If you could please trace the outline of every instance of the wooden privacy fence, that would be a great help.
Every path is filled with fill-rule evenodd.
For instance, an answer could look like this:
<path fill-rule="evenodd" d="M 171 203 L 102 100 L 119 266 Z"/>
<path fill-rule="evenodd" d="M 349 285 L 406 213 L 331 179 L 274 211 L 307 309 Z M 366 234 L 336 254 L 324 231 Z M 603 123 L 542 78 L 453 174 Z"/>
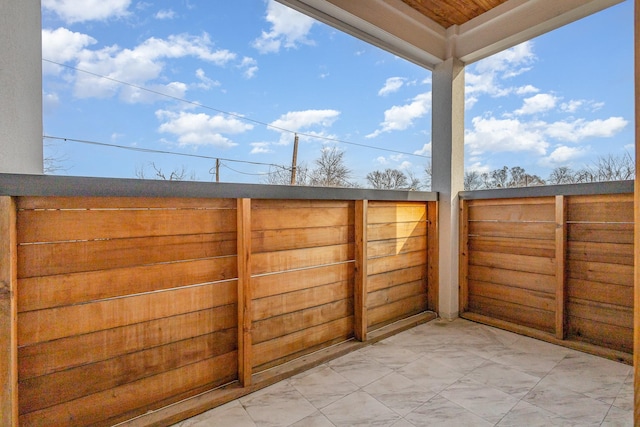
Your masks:
<path fill-rule="evenodd" d="M 495 324 L 542 338 L 629 361 L 633 348 L 633 311 L 634 235 L 633 187 L 631 182 L 612 184 L 596 184 L 584 186 L 560 186 L 536 191 L 557 192 L 561 194 L 532 197 L 520 196 L 514 191 L 506 192 L 502 198 L 494 198 L 499 192 L 465 193 L 461 201 L 460 311 L 463 317 Z"/>
<path fill-rule="evenodd" d="M 2 364 L 3 385 L 18 383 L 15 389 L 5 393 L 20 425 L 112 425 L 208 392 L 208 401 L 170 411 L 170 416 L 136 421 L 138 425 L 175 421 L 269 384 L 260 379 L 261 372 L 353 338 L 366 341 L 367 335 L 396 321 L 435 309 L 437 291 L 433 260 L 437 241 L 435 201 L 300 200 L 233 198 L 81 197 L 6 197 L 2 199 L 3 249 L 11 254 L 3 257 L 3 273 L 18 299 L 2 302 L 2 329 L 15 337 L 0 335 L 3 350 L 11 347 L 18 356 Z"/>

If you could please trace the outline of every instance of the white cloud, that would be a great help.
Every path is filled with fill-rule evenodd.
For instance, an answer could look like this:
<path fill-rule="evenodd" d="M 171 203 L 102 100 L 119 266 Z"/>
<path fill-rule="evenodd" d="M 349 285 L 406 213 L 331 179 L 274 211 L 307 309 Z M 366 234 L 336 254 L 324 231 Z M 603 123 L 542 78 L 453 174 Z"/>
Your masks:
<path fill-rule="evenodd" d="M 52 11 L 68 24 L 96 20 L 100 21 L 115 18 L 123 17 L 129 14 L 128 9 L 132 0 L 42 0 L 42 5 L 43 9 Z"/>
<path fill-rule="evenodd" d="M 297 48 L 299 44 L 306 44 L 310 45 L 314 43 L 308 39 L 308 35 L 315 21 L 311 18 L 273 0 L 269 0 L 267 7 L 267 14 L 265 19 L 271 24 L 271 30 L 267 32 L 263 31 L 260 37 L 253 41 L 253 47 L 263 54 L 270 53 L 276 53 L 283 47 L 288 49 Z"/>
<path fill-rule="evenodd" d="M 413 154 L 425 156 L 431 156 L 432 150 L 432 143 L 430 142 L 429 143 L 422 145 L 424 146 L 420 149 L 415 151 L 414 152 Z"/>
<path fill-rule="evenodd" d="M 162 9 L 155 14 L 155 18 L 159 20 L 167 20 L 174 19 L 176 16 L 176 12 L 171 9 Z"/>
<path fill-rule="evenodd" d="M 545 158 L 541 159 L 540 164 L 547 167 L 555 167 L 561 165 L 566 165 L 579 158 L 584 156 L 588 150 L 583 147 L 577 147 L 559 146 Z"/>
<path fill-rule="evenodd" d="M 383 156 L 380 156 L 375 159 L 377 163 L 378 163 L 382 165 L 386 165 L 390 162 Z"/>
<path fill-rule="evenodd" d="M 43 113 L 48 114 L 55 110 L 59 106 L 60 102 L 59 96 L 55 93 L 51 93 L 43 92 L 43 98 L 42 102 L 43 106 Z"/>
<path fill-rule="evenodd" d="M 477 172 L 481 174 L 490 172 L 492 169 L 489 165 L 483 164 L 482 163 L 478 161 L 473 163 L 469 165 L 466 165 L 465 168 L 468 171 L 473 171 Z"/>
<path fill-rule="evenodd" d="M 600 109 L 604 106 L 604 102 L 597 102 L 589 100 L 571 100 L 560 105 L 560 110 L 567 113 L 574 113 L 581 109 L 587 109 L 590 111 L 594 112 Z"/>
<path fill-rule="evenodd" d="M 327 109 L 328 110 L 310 110 L 289 112 L 283 115 L 278 119 L 269 124 L 272 126 L 295 132 L 302 129 L 317 125 L 325 127 L 331 126 L 341 113 L 339 111 Z"/>
<path fill-rule="evenodd" d="M 249 144 L 253 147 L 249 154 L 262 154 L 271 153 L 274 151 L 269 148 L 270 145 L 272 145 L 268 142 L 256 142 Z"/>
<path fill-rule="evenodd" d="M 381 96 L 385 96 L 398 91 L 405 83 L 406 79 L 401 77 L 392 77 L 387 79 L 384 86 L 379 90 L 378 95 Z"/>
<path fill-rule="evenodd" d="M 398 167 L 399 170 L 406 170 L 411 169 L 412 165 L 413 166 L 411 162 L 407 161 L 403 161 Z"/>
<path fill-rule="evenodd" d="M 243 57 L 242 61 L 238 66 L 243 72 L 243 76 L 248 79 L 254 78 L 258 70 L 257 61 L 250 57 Z"/>
<path fill-rule="evenodd" d="M 514 90 L 517 95 L 525 95 L 533 93 L 538 93 L 539 89 L 531 85 L 524 85 L 526 86 L 518 87 Z"/>
<path fill-rule="evenodd" d="M 77 32 L 73 32 L 65 28 L 61 27 L 55 30 L 45 29 L 42 30 L 42 58 L 60 63 L 65 63 L 76 59 L 83 49 L 98 42 L 94 38 L 88 35 Z M 58 74 L 63 69 L 59 66 L 45 61 L 43 64 L 43 74 Z"/>
<path fill-rule="evenodd" d="M 213 87 L 217 87 L 221 85 L 221 83 L 212 79 L 207 77 L 203 69 L 200 68 L 195 71 L 196 78 L 201 82 L 196 84 L 196 87 L 203 90 L 208 90 Z"/>
<path fill-rule="evenodd" d="M 222 148 L 228 148 L 238 145 L 222 134 L 239 134 L 247 131 L 253 129 L 253 125 L 247 123 L 236 117 L 227 116 L 220 114 L 212 116 L 203 113 L 175 112 L 164 110 L 157 110 L 156 117 L 162 122 L 158 129 L 159 132 L 172 134 L 176 136 L 180 146 L 198 146 L 211 145 Z"/>
<path fill-rule="evenodd" d="M 195 36 L 187 34 L 171 35 L 165 39 L 149 38 L 132 49 L 124 48 L 115 45 L 96 50 L 86 49 L 90 45 L 96 43 L 96 40 L 84 34 L 71 32 L 63 27 L 54 31 L 43 30 L 43 57 L 62 63 L 75 62 L 75 67 L 90 73 L 76 72 L 74 82 L 74 95 L 81 98 L 97 97 L 104 98 L 119 95 L 124 102 L 150 102 L 161 99 L 160 95 L 146 92 L 131 86 L 122 85 L 116 81 L 126 82 L 175 97 L 183 97 L 188 87 L 183 82 L 153 83 L 154 80 L 161 78 L 166 66 L 166 59 L 178 59 L 186 57 L 194 57 L 200 60 L 222 66 L 236 59 L 236 54 L 224 49 L 214 49 L 208 35 Z M 46 66 L 47 73 L 60 72 L 60 68 Z M 207 86 L 207 83 L 201 79 L 201 85 Z M 95 75 L 108 77 L 106 80 Z"/>
<path fill-rule="evenodd" d="M 293 140 L 292 132 L 304 131 L 305 134 L 318 136 L 322 138 L 328 138 L 333 137 L 326 134 L 322 131 L 316 131 L 312 128 L 327 128 L 331 126 L 339 116 L 340 112 L 336 110 L 327 109 L 323 110 L 308 110 L 288 112 L 269 124 L 273 130 L 279 131 L 281 134 L 279 145 L 289 145 Z M 301 137 L 301 139 L 306 139 L 306 137 Z"/>
<path fill-rule="evenodd" d="M 613 117 L 603 120 L 599 119 L 590 121 L 583 119 L 578 119 L 571 121 L 558 121 L 549 123 L 544 121 L 522 121 L 516 118 L 498 119 L 490 117 L 476 117 L 472 119 L 473 129 L 468 129 L 465 134 L 465 144 L 469 147 L 471 156 L 485 153 L 508 152 L 527 152 L 545 156 L 550 145 L 550 140 L 578 143 L 589 138 L 610 138 L 622 130 L 628 123 L 625 119 L 618 117 Z M 556 156 L 562 153 L 561 150 Z"/>
<path fill-rule="evenodd" d="M 528 98 L 524 99 L 523 104 L 521 108 L 514 111 L 515 115 L 528 115 L 540 113 L 553 109 L 556 105 L 558 98 L 552 95 L 548 94 L 538 94 Z"/>
<path fill-rule="evenodd" d="M 501 80 L 505 80 L 523 73 L 530 69 L 529 65 L 533 63 L 536 59 L 533 49 L 533 42 L 529 41 L 479 61 L 477 64 L 468 67 L 465 76 L 465 92 L 468 100 L 466 106 L 469 110 L 477 101 L 479 96 L 484 95 L 488 95 L 492 97 L 501 97 L 506 96 L 512 93 L 523 94 L 534 93 L 538 91 L 535 87 L 529 85 L 522 87 L 506 87 L 502 85 Z"/>
<path fill-rule="evenodd" d="M 431 92 L 426 92 L 416 96 L 407 104 L 399 106 L 394 106 L 384 112 L 384 121 L 380 124 L 381 128 L 366 136 L 366 138 L 374 138 L 385 132 L 405 130 L 414 124 L 414 121 L 424 116 L 430 111 L 432 94 Z"/>
<path fill-rule="evenodd" d="M 543 133 L 536 129 L 531 129 L 529 125 L 516 119 L 497 119 L 493 117 L 476 117 L 472 119 L 473 129 L 465 131 L 465 144 L 469 147 L 471 155 L 476 155 L 488 152 L 530 152 L 544 156 L 549 145 Z"/>
<path fill-rule="evenodd" d="M 621 117 L 611 117 L 605 120 L 599 119 L 589 121 L 582 119 L 577 119 L 573 121 L 560 121 L 549 124 L 545 132 L 550 136 L 561 141 L 576 142 L 589 138 L 596 137 L 605 138 L 612 137 L 626 127 L 628 121 Z"/>

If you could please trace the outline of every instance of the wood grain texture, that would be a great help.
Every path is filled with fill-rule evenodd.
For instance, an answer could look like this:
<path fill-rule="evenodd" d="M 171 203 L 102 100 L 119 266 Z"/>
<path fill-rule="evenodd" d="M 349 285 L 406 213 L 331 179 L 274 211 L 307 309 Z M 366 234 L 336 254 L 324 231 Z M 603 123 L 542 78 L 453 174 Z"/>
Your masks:
<path fill-rule="evenodd" d="M 117 209 L 115 210 L 27 210 L 18 212 L 18 237 L 19 243 L 62 242 L 84 240 L 130 238 L 164 235 L 184 235 L 205 234 L 213 232 L 235 232 L 236 211 L 231 209 Z"/>
<path fill-rule="evenodd" d="M 241 386 L 246 387 L 251 386 L 252 374 L 252 359 L 253 355 L 252 344 L 252 329 L 253 325 L 252 314 L 252 302 L 253 298 L 251 280 L 253 266 L 251 230 L 252 222 L 252 208 L 250 199 L 237 199 L 237 226 L 238 270 L 237 295 L 238 323 L 237 327 L 238 335 L 237 339 L 238 345 L 238 376 Z"/>
<path fill-rule="evenodd" d="M 139 295 L 123 298 L 110 299 L 86 304 L 67 306 L 57 308 L 20 313 L 18 317 L 18 341 L 21 346 L 117 327 L 224 305 L 235 304 L 237 300 L 237 279 L 231 281 Z"/>
<path fill-rule="evenodd" d="M 252 289 L 252 294 L 255 301 L 266 297 L 313 288 L 324 285 L 340 282 L 352 282 L 354 273 L 354 262 L 346 262 L 334 264 L 314 267 L 306 269 L 288 271 L 259 276 L 254 276 L 251 281 Z"/>
<path fill-rule="evenodd" d="M 207 283 L 213 283 L 237 278 L 237 256 L 229 257 L 122 268 L 101 271 L 29 278 L 18 281 L 20 291 L 19 300 L 19 312 L 58 307 L 138 294 Z"/>
<path fill-rule="evenodd" d="M 206 389 L 211 389 L 236 377 L 237 367 L 237 356 L 234 352 L 185 366 L 137 381 L 93 394 L 58 405 L 21 415 L 20 425 L 59 426 L 83 426 L 97 424 L 111 419 L 118 414 L 129 413 L 128 417 L 155 409 L 196 394 Z M 212 382 L 211 378 L 224 378 L 221 382 Z"/>
<path fill-rule="evenodd" d="M 12 197 L 0 196 L 0 347 L 3 351 L 0 351 L 0 426 L 18 426 L 18 347 L 17 328 L 18 294 L 17 271 L 18 267 L 17 256 L 17 236 L 16 203 Z"/>
<path fill-rule="evenodd" d="M 168 262 L 193 260 L 236 255 L 236 232 L 175 236 L 156 236 L 126 239 L 117 239 L 22 245 L 18 247 L 19 271 L 19 278 L 24 278 L 105 270 Z"/>
<path fill-rule="evenodd" d="M 145 349 L 161 346 L 199 336 L 236 328 L 237 324 L 237 310 L 235 304 L 182 314 L 86 334 L 72 336 L 29 346 L 19 347 L 19 375 L 21 379 L 27 379 L 120 357 L 127 354 L 139 352 Z"/>
<path fill-rule="evenodd" d="M 354 334 L 356 339 L 362 342 L 366 341 L 367 337 L 367 305 L 368 281 L 367 279 L 369 250 L 368 237 L 369 208 L 368 201 L 363 200 L 361 201 L 356 201 L 355 208 L 355 262 L 354 271 L 355 275 L 354 280 Z"/>

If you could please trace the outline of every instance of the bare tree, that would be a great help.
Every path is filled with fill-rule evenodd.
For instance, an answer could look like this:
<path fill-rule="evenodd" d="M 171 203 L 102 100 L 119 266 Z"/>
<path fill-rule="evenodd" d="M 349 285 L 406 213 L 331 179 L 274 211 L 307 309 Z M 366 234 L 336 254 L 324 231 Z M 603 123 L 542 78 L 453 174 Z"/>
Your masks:
<path fill-rule="evenodd" d="M 59 153 L 56 148 L 52 143 L 45 139 L 44 146 L 43 169 L 44 174 L 54 174 L 61 171 L 65 171 L 69 169 L 64 163 L 69 159 L 66 155 Z"/>
<path fill-rule="evenodd" d="M 281 166 L 271 166 L 264 180 L 265 184 L 276 185 L 291 185 L 291 169 Z M 304 163 L 302 163 L 296 166 L 296 186 L 304 186 L 309 185 L 309 167 Z"/>
<path fill-rule="evenodd" d="M 464 191 L 471 191 L 478 190 L 483 188 L 483 183 L 481 175 L 478 171 L 466 171 L 464 177 Z"/>
<path fill-rule="evenodd" d="M 405 174 L 401 170 L 388 168 L 383 171 L 376 170 L 367 174 L 366 178 L 371 187 L 378 189 L 405 189 L 409 188 L 409 183 Z"/>
<path fill-rule="evenodd" d="M 322 149 L 321 156 L 314 161 L 316 166 L 311 172 L 309 178 L 309 185 L 315 186 L 336 187 L 354 187 L 353 183 L 349 181 L 351 177 L 351 170 L 345 165 L 344 152 L 339 150 L 335 147 Z"/>
<path fill-rule="evenodd" d="M 604 181 L 611 181 L 630 180 L 635 177 L 635 161 L 628 152 L 621 156 L 615 156 L 610 154 L 607 156 L 599 156 L 592 166 L 586 168 L 593 177 L 595 181 L 603 182 Z"/>
<path fill-rule="evenodd" d="M 148 164 L 153 170 L 147 173 L 145 165 L 137 166 L 135 172 L 136 177 L 140 179 L 152 179 L 174 181 L 181 181 L 188 180 L 195 181 L 197 178 L 194 171 L 188 172 L 183 165 L 179 169 L 175 169 L 167 174 L 160 167 L 156 166 L 154 162 Z"/>
<path fill-rule="evenodd" d="M 566 166 L 561 166 L 555 168 L 551 173 L 548 179 L 547 178 L 547 183 L 551 185 L 566 184 L 571 184 L 576 182 L 576 173 L 570 168 Z"/>

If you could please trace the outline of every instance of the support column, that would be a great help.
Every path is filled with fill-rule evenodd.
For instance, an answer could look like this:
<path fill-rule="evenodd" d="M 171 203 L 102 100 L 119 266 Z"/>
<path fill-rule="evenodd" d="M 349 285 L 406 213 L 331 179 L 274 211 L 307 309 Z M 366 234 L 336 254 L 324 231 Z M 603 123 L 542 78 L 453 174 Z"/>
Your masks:
<path fill-rule="evenodd" d="M 458 204 L 457 193 L 463 190 L 464 176 L 464 64 L 453 57 L 436 66 L 433 72 L 432 121 L 432 191 L 439 192 L 439 315 L 449 320 L 458 316 L 458 259 L 459 255 Z"/>
<path fill-rule="evenodd" d="M 1 0 L 0 5 L 0 76 L 0 87 L 2 91 L 0 98 L 0 173 L 20 173 L 43 174 L 42 117 L 42 72 L 41 17 L 40 1 L 30 0 Z"/>
<path fill-rule="evenodd" d="M 634 198 L 634 220 L 635 224 L 634 237 L 634 258 L 635 262 L 634 281 L 634 350 L 633 354 L 634 374 L 634 426 L 640 426 L 640 174 L 638 171 L 638 159 L 640 159 L 640 39 L 640 0 L 635 0 L 634 6 L 635 14 L 634 24 L 635 62 L 635 164 L 636 168 Z"/>

